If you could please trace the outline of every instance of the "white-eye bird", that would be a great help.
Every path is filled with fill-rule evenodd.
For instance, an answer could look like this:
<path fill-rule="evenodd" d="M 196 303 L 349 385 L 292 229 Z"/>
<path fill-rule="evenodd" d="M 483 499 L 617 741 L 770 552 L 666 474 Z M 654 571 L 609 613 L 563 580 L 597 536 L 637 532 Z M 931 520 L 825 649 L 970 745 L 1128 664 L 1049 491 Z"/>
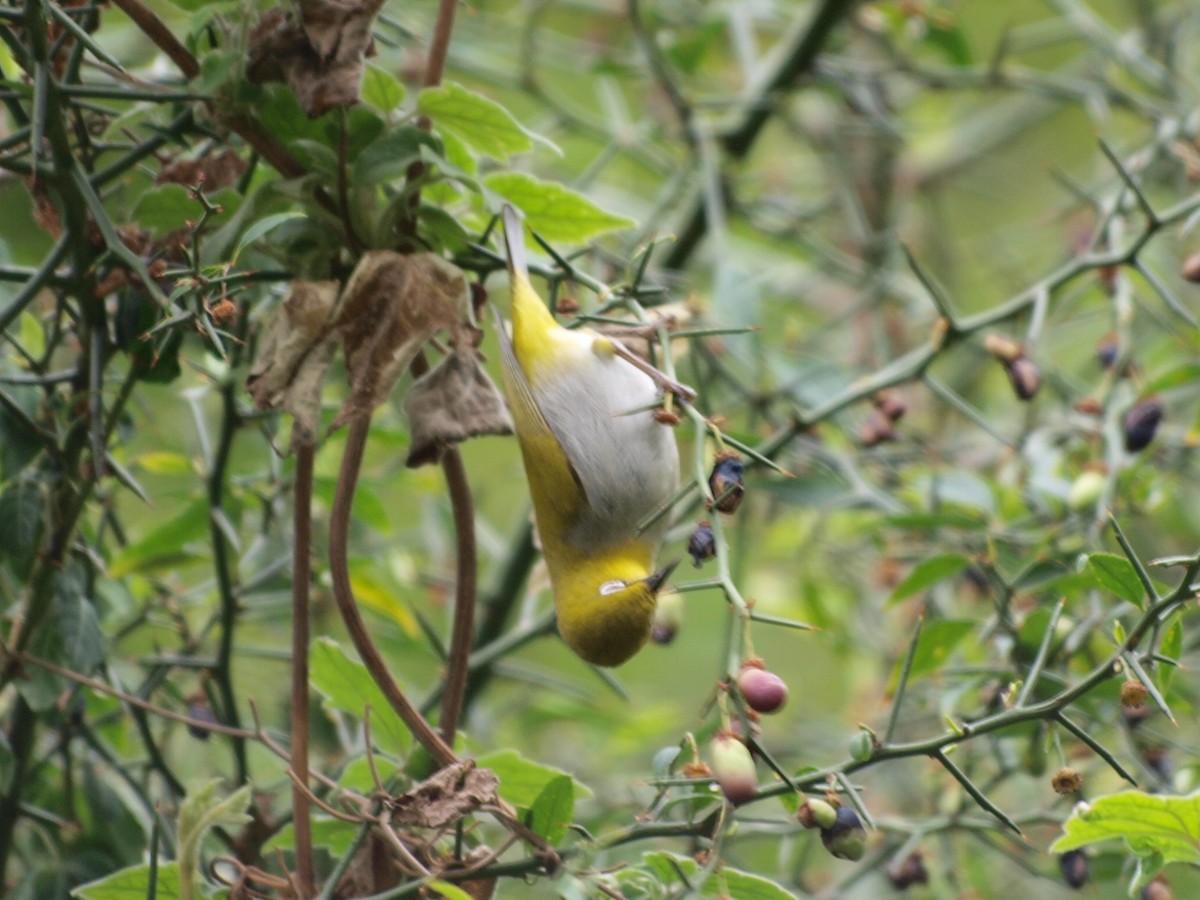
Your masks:
<path fill-rule="evenodd" d="M 584 660 L 600 666 L 617 666 L 632 657 L 648 640 L 657 593 L 675 565 L 655 570 L 655 557 L 667 524 L 665 516 L 639 534 L 638 525 L 676 493 L 679 474 L 678 452 L 672 428 L 655 420 L 651 409 L 661 393 L 653 377 L 627 359 L 628 351 L 589 328 L 567 329 L 558 324 L 530 282 L 525 256 L 523 224 L 514 209 L 504 206 L 503 221 L 511 289 L 512 333 L 509 340 L 500 326 L 504 381 L 521 450 L 556 607 L 559 631 L 569 646 Z"/>

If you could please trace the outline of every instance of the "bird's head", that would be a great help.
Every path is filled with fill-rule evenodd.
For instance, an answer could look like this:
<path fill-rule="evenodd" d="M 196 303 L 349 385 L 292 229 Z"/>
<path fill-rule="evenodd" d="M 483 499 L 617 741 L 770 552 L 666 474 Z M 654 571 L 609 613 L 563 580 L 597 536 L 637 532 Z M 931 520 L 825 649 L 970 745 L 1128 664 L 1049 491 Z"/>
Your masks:
<path fill-rule="evenodd" d="M 648 641 L 658 593 L 679 561 L 653 571 L 633 554 L 617 554 L 579 562 L 553 575 L 559 630 L 566 643 L 585 661 L 601 666 L 617 666 L 631 658 Z"/>

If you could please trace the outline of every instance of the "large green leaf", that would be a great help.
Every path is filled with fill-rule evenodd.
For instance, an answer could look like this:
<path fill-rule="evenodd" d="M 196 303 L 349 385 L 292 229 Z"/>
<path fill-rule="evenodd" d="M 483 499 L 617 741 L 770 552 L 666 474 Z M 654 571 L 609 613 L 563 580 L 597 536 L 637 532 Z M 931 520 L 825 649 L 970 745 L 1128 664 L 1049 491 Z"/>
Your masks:
<path fill-rule="evenodd" d="M 569 775 L 561 770 L 535 763 L 523 757 L 514 750 L 501 750 L 479 757 L 476 761 L 480 768 L 492 770 L 500 780 L 499 792 L 509 803 L 521 808 L 531 808 L 549 784 L 557 778 Z M 591 791 L 584 785 L 572 778 L 573 800 L 591 796 Z"/>
<path fill-rule="evenodd" d="M 110 564 L 108 572 L 109 577 L 118 578 L 135 571 L 143 571 L 176 564 L 195 555 L 187 547 L 194 542 L 206 540 L 209 529 L 209 508 L 206 500 L 198 499 L 190 503 L 174 518 L 153 529 L 141 540 L 124 548 Z"/>
<path fill-rule="evenodd" d="M 528 151 L 533 147 L 533 138 L 503 106 L 454 82 L 447 82 L 442 85 L 423 89 L 417 100 L 418 112 L 430 118 L 437 131 L 450 131 L 475 151 L 505 162 L 511 155 Z"/>
<path fill-rule="evenodd" d="M 45 494 L 41 481 L 31 477 L 23 477 L 10 482 L 0 494 L 0 559 L 7 559 L 18 577 L 25 578 L 31 571 L 42 540 L 44 521 L 43 505 Z"/>
<path fill-rule="evenodd" d="M 151 868 L 148 863 L 119 870 L 104 878 L 79 886 L 72 891 L 72 896 L 86 900 L 143 900 L 150 896 Z M 158 900 L 179 900 L 183 895 L 180 889 L 180 871 L 178 862 L 159 863 L 156 873 L 154 897 Z"/>
<path fill-rule="evenodd" d="M 551 844 L 555 844 L 562 839 L 571 825 L 574 809 L 574 783 L 570 776 L 564 774 L 551 779 L 545 786 L 530 808 L 529 825 L 532 830 Z"/>
<path fill-rule="evenodd" d="M 521 209 L 525 215 L 527 226 L 549 242 L 582 243 L 598 235 L 611 231 L 631 227 L 636 224 L 633 220 L 605 211 L 584 196 L 555 182 L 543 181 L 523 173 L 503 172 L 489 175 L 483 180 L 487 188 Z"/>
<path fill-rule="evenodd" d="M 406 752 L 411 743 L 411 734 L 389 703 L 362 663 L 353 659 L 332 639 L 325 637 L 313 642 L 310 659 L 310 678 L 312 686 L 323 695 L 327 706 L 361 718 L 367 705 L 371 710 L 370 717 L 372 734 L 381 747 L 389 753 L 399 756 Z"/>

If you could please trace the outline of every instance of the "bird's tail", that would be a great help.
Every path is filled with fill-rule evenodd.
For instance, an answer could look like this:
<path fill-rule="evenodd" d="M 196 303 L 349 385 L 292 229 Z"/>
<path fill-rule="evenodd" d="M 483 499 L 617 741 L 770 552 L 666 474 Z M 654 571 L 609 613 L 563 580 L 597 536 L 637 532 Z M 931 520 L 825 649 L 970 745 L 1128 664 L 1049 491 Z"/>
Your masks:
<path fill-rule="evenodd" d="M 525 250 L 523 221 L 515 208 L 506 203 L 503 207 L 501 213 L 504 229 L 504 237 L 506 252 L 510 274 L 517 273 L 528 278 L 528 271 Z"/>

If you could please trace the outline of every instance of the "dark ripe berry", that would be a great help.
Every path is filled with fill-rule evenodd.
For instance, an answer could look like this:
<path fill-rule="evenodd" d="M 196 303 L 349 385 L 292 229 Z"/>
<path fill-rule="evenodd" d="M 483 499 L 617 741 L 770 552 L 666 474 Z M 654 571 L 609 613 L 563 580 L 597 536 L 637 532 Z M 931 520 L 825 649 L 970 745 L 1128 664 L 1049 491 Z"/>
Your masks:
<path fill-rule="evenodd" d="M 797 816 L 800 823 L 803 827 L 810 829 L 814 828 L 827 829 L 833 828 L 837 821 L 837 809 L 825 800 L 817 798 L 808 798 L 798 809 Z"/>
<path fill-rule="evenodd" d="M 827 850 L 836 858 L 857 861 L 864 855 L 867 843 L 867 834 L 857 813 L 852 808 L 843 806 L 837 809 L 836 821 L 832 827 L 821 831 L 822 842 Z"/>
<path fill-rule="evenodd" d="M 1169 887 L 1166 875 L 1160 874 L 1142 889 L 1141 895 L 1141 900 L 1174 900 L 1174 896 Z"/>
<path fill-rule="evenodd" d="M 723 513 L 730 514 L 736 511 L 742 501 L 744 493 L 744 466 L 737 454 L 726 450 L 717 455 L 709 480 L 709 487 L 714 499 L 714 508 Z"/>
<path fill-rule="evenodd" d="M 469 287 L 470 291 L 472 307 L 477 318 L 481 315 L 481 312 L 488 299 L 488 292 L 485 286 L 479 282 L 471 282 Z"/>
<path fill-rule="evenodd" d="M 757 775 L 753 759 L 747 747 L 731 733 L 723 732 L 714 737 L 711 747 L 712 767 L 717 783 L 728 802 L 734 805 L 742 804 L 754 798 L 757 793 Z"/>
<path fill-rule="evenodd" d="M 1151 713 L 1151 708 L 1144 705 L 1139 707 L 1134 707 L 1122 706 L 1121 711 L 1124 719 L 1127 725 L 1130 729 L 1136 729 Z"/>
<path fill-rule="evenodd" d="M 1115 365 L 1119 352 L 1119 344 L 1118 337 L 1114 334 L 1109 333 L 1099 340 L 1096 350 L 1096 357 L 1099 364 L 1105 370 L 1111 369 Z"/>
<path fill-rule="evenodd" d="M 1064 881 L 1072 888 L 1080 889 L 1089 881 L 1090 867 L 1088 859 L 1083 850 L 1071 850 L 1063 854 L 1060 858 L 1060 867 Z"/>
<path fill-rule="evenodd" d="M 1083 776 L 1071 767 L 1061 767 L 1052 778 L 1052 786 L 1056 793 L 1061 794 L 1077 793 L 1083 786 Z"/>
<path fill-rule="evenodd" d="M 878 409 L 873 409 L 868 415 L 860 427 L 859 434 L 860 443 L 865 447 L 871 447 L 895 439 L 896 435 L 892 420 Z"/>
<path fill-rule="evenodd" d="M 1200 283 L 1200 252 L 1191 254 L 1187 257 L 1181 267 L 1181 274 L 1184 279 L 1193 283 Z"/>
<path fill-rule="evenodd" d="M 748 707 L 756 712 L 766 714 L 775 713 L 783 707 L 788 697 L 788 688 L 784 680 L 777 675 L 762 668 L 761 663 L 754 665 L 748 663 L 742 668 L 737 681 L 738 689 Z"/>
<path fill-rule="evenodd" d="M 928 885 L 929 875 L 919 851 L 915 851 L 897 866 L 890 867 L 886 873 L 893 887 L 898 890 L 905 890 L 914 885 Z"/>
<path fill-rule="evenodd" d="M 1034 362 L 1023 356 L 1013 360 L 1006 365 L 1006 370 L 1015 393 L 1022 400 L 1026 401 L 1032 399 L 1040 388 L 1042 380 L 1040 369 Z"/>
<path fill-rule="evenodd" d="M 1123 427 L 1125 448 L 1129 452 L 1137 452 L 1148 446 L 1153 439 L 1164 413 L 1161 401 L 1154 396 L 1140 401 L 1131 408 L 1124 418 Z"/>
<path fill-rule="evenodd" d="M 1174 775 L 1174 766 L 1166 748 L 1162 746 L 1150 746 L 1142 749 L 1140 755 L 1144 764 L 1160 778 L 1167 781 Z"/>
<path fill-rule="evenodd" d="M 716 554 L 716 548 L 715 539 L 711 524 L 708 520 L 700 520 L 689 539 L 687 551 L 691 556 L 696 567 L 700 567 L 703 561 L 714 558 Z"/>
<path fill-rule="evenodd" d="M 203 692 L 189 696 L 187 703 L 187 713 L 190 718 L 203 722 L 215 724 L 217 720 Z M 210 736 L 210 730 L 197 724 L 188 724 L 187 729 L 190 735 L 200 740 L 207 740 Z"/>
<path fill-rule="evenodd" d="M 1149 691 L 1141 681 L 1135 678 L 1130 678 L 1121 684 L 1120 697 L 1122 705 L 1126 707 L 1142 707 L 1149 696 Z"/>

